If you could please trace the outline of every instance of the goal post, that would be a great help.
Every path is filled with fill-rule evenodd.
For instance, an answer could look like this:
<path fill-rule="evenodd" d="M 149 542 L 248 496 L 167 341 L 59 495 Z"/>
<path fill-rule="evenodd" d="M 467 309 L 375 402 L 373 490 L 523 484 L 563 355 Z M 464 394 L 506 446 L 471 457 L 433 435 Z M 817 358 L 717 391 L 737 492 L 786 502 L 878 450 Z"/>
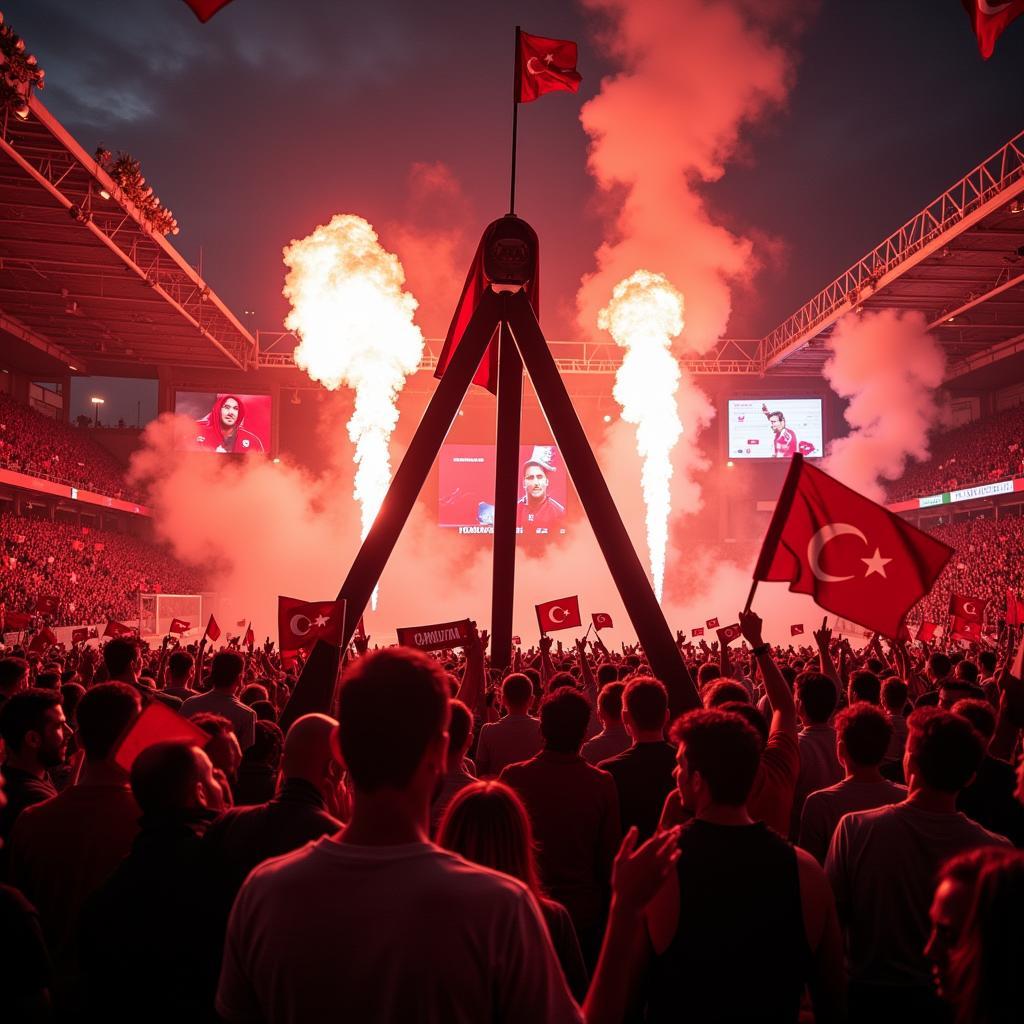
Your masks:
<path fill-rule="evenodd" d="M 140 636 L 144 638 L 161 638 L 166 635 L 173 618 L 189 623 L 189 628 L 184 636 L 190 639 L 199 639 L 205 627 L 205 620 L 203 614 L 204 603 L 202 594 L 181 594 L 139 593 L 139 624 Z"/>

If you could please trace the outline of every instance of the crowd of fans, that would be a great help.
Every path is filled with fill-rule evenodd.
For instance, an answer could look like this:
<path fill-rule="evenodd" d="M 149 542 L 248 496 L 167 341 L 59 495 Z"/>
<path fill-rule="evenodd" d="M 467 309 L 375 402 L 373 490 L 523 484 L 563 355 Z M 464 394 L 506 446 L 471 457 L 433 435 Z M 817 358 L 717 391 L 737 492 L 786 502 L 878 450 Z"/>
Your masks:
<path fill-rule="evenodd" d="M 124 480 L 125 467 L 90 436 L 88 428 L 76 428 L 55 420 L 0 392 L 0 467 L 95 492 L 106 496 L 135 501 L 143 500 Z"/>
<path fill-rule="evenodd" d="M 1024 595 L 1024 516 L 1004 516 L 999 519 L 976 517 L 932 528 L 928 532 L 953 548 L 955 552 L 935 584 L 930 594 L 916 606 L 913 618 L 941 625 L 947 624 L 951 596 L 955 593 L 988 602 L 987 621 L 993 628 L 1006 616 L 1008 589 Z"/>
<path fill-rule="evenodd" d="M 925 462 L 911 464 L 899 480 L 887 486 L 889 501 L 900 501 L 1024 475 L 1024 404 L 947 431 L 934 434 L 930 441 L 930 458 Z"/>
<path fill-rule="evenodd" d="M 203 588 L 200 575 L 181 566 L 165 549 L 127 534 L 91 529 L 41 518 L 0 513 L 0 596 L 6 612 L 41 613 L 41 620 L 51 626 L 100 623 L 108 619 L 121 621 L 138 617 L 138 592 L 197 593 Z M 48 603 L 41 609 L 40 599 Z"/>
<path fill-rule="evenodd" d="M 1012 636 L 997 648 L 873 642 L 858 651 L 823 627 L 810 646 L 781 648 L 764 644 L 757 614 L 741 615 L 742 642 L 730 648 L 679 640 L 685 672 L 664 684 L 651 676 L 642 648 L 542 639 L 501 671 L 489 663 L 487 633 L 472 635 L 464 650 L 430 654 L 361 640 L 350 650 L 335 700 L 314 681 L 272 647 L 148 646 L 130 638 L 40 650 L 13 649 L 0 662 L 0 721 L 6 806 L 0 809 L 0 990 L 6 1019 L 148 1021 L 718 1021 L 1007 1022 L 1021 1020 L 1024 886 L 1024 772 L 1019 773 L 1024 684 L 1011 670 Z"/>

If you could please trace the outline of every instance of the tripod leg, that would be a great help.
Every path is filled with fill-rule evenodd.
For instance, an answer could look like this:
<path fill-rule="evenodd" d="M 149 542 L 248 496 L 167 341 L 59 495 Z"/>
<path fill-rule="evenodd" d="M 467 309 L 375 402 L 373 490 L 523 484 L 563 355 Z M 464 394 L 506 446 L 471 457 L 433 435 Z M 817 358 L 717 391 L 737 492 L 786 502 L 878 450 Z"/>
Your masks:
<path fill-rule="evenodd" d="M 395 474 L 376 518 L 360 548 L 338 595 L 347 601 L 345 633 L 343 647 L 347 644 L 405 524 L 488 345 L 501 320 L 501 299 L 488 288 L 478 305 L 446 370 L 430 400 L 403 459 Z"/>
<path fill-rule="evenodd" d="M 511 663 L 511 647 L 516 546 L 516 505 L 519 489 L 519 453 L 522 388 L 522 364 L 518 351 L 506 325 L 502 323 L 499 337 L 499 357 L 495 497 L 492 586 L 491 662 L 494 667 L 505 668 Z"/>
<path fill-rule="evenodd" d="M 520 292 L 506 297 L 506 317 L 544 413 L 564 459 L 615 583 L 653 672 L 668 688 L 670 712 L 674 715 L 701 705 L 698 694 L 653 591 L 651 584 L 627 533 L 526 295 Z"/>

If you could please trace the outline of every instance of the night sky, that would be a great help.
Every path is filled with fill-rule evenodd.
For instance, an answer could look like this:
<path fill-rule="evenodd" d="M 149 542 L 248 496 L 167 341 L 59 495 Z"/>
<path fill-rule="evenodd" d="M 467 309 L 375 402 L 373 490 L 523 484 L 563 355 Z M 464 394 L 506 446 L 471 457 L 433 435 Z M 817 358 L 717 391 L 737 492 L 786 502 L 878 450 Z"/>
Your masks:
<path fill-rule="evenodd" d="M 48 73 L 42 100 L 90 152 L 98 144 L 132 153 L 182 228 L 174 242 L 247 326 L 278 330 L 284 317 L 282 247 L 339 212 L 359 213 L 376 227 L 386 248 L 404 231 L 443 232 L 459 275 L 420 299 L 424 334 L 442 335 L 483 224 L 506 212 L 513 27 L 580 42 L 580 95 L 556 94 L 521 108 L 518 210 L 541 235 L 545 330 L 551 339 L 579 336 L 573 318 L 575 293 L 608 229 L 609 199 L 600 197 L 586 166 L 587 140 L 577 112 L 617 68 L 600 36 L 606 22 L 582 5 L 568 2 L 380 2 L 359 6 L 334 0 L 236 0 L 204 27 L 180 0 L 21 0 L 1 9 Z M 787 104 L 742 133 L 740 153 L 703 192 L 717 221 L 753 239 L 762 268 L 749 285 L 734 289 L 729 337 L 760 337 L 937 194 L 1021 129 L 1024 106 L 1024 19 L 1009 28 L 989 63 L 981 61 L 960 0 L 743 0 L 794 14 L 784 35 L 795 73 Z M 139 385 L 105 386 L 110 417 L 135 421 Z M 424 192 L 424 165 L 441 175 L 441 186 Z M 87 403 L 99 381 L 75 387 Z"/>

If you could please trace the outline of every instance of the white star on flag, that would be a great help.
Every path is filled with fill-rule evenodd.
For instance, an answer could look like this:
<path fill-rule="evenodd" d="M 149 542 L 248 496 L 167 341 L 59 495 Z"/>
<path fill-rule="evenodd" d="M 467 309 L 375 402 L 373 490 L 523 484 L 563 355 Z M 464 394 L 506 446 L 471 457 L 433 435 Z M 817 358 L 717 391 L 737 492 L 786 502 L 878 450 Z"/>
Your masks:
<path fill-rule="evenodd" d="M 860 560 L 864 562 L 867 567 L 865 574 L 865 578 L 873 574 L 878 574 L 887 579 L 887 574 L 885 570 L 885 565 L 892 561 L 892 558 L 883 558 L 880 554 L 880 550 L 876 547 L 874 554 L 871 558 L 867 558 L 861 557 Z"/>
<path fill-rule="evenodd" d="M 319 628 L 325 627 L 329 620 L 327 616 L 321 614 L 316 617 L 314 621 L 314 625 Z"/>

